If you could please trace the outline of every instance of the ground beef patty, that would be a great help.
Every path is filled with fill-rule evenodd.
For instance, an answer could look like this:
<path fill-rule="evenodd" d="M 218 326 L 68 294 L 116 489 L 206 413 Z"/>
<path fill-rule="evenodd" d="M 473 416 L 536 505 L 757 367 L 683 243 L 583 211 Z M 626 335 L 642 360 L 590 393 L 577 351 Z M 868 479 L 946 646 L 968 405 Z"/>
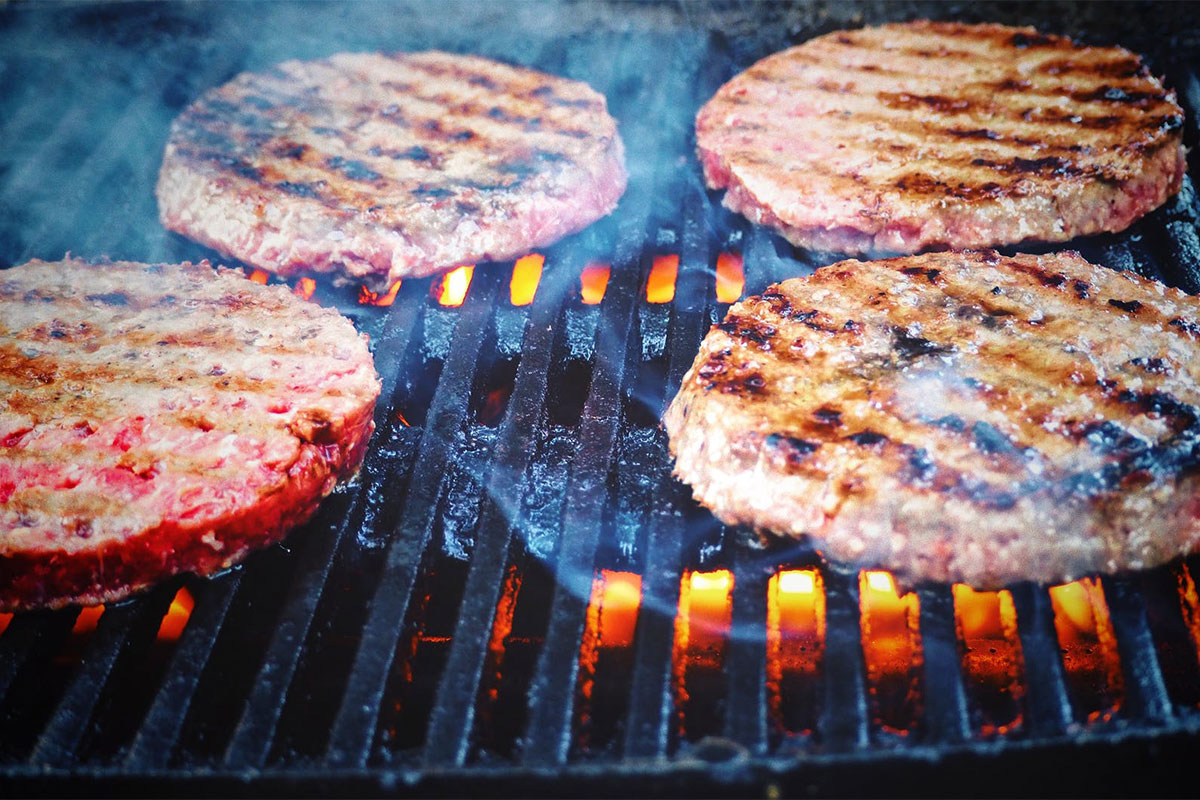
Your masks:
<path fill-rule="evenodd" d="M 0 272 L 0 611 L 112 601 L 178 572 L 212 573 L 281 538 L 287 530 L 309 518 L 324 495 L 359 466 L 373 426 L 372 411 L 380 387 L 365 340 L 340 314 L 292 296 L 284 287 L 256 285 L 237 272 L 200 265 L 65 262 L 35 262 Z"/>
<path fill-rule="evenodd" d="M 603 97 L 584 84 L 472 56 L 430 52 L 406 54 L 340 54 L 318 61 L 288 61 L 262 73 L 246 73 L 198 98 L 173 124 L 156 190 L 163 225 L 247 263 L 285 276 L 300 271 L 334 272 L 382 289 L 401 277 L 424 276 L 462 264 L 516 257 L 584 227 L 613 210 L 626 185 L 623 146 Z"/>
<path fill-rule="evenodd" d="M 1056 583 L 1090 572 L 1150 568 L 1200 544 L 1200 386 L 1200 300 L 1158 283 L 1089 264 L 1076 254 L 1002 256 L 986 251 L 936 254 L 872 262 L 843 261 L 740 302 L 707 335 L 664 419 L 678 475 L 722 521 L 795 537 L 809 534 L 831 559 L 892 569 L 910 580 L 960 581 L 985 589 L 1024 579 Z"/>
<path fill-rule="evenodd" d="M 1064 241 L 1080 235 L 1122 230 L 1177 192 L 1185 169 L 1181 108 L 1135 54 L 1118 47 L 1087 47 L 1026 28 L 922 21 L 831 33 L 762 60 L 727 83 L 700 111 L 696 121 L 698 148 L 708 186 L 727 189 L 724 204 L 757 223 L 772 226 L 797 246 L 849 253 L 911 253 L 926 249 L 986 247 L 1032 240 Z"/>

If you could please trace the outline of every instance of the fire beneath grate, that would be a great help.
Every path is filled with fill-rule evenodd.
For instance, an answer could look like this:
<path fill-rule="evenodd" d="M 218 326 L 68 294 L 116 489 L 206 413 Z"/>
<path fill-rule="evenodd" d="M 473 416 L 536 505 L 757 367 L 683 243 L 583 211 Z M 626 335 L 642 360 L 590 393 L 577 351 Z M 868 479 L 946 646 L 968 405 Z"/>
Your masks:
<path fill-rule="evenodd" d="M 154 781 L 232 791 L 251 779 L 263 792 L 560 792 L 586 786 L 594 793 L 888 792 L 890 786 L 961 788 L 985 776 L 994 792 L 1030 791 L 1020 776 L 1042 769 L 1041 791 L 1138 788 L 1138 767 L 1181 776 L 1200 729 L 1200 561 L 1191 558 L 1146 573 L 978 593 L 964 586 L 899 587 L 887 572 L 838 570 L 801 543 L 754 544 L 749 532 L 721 527 L 672 478 L 659 418 L 708 328 L 737 299 L 836 258 L 798 250 L 727 212 L 704 189 L 690 149 L 692 113 L 736 69 L 815 30 L 781 29 L 738 44 L 701 25 L 666 33 L 605 27 L 575 35 L 502 27 L 463 41 L 431 24 L 373 34 L 367 7 L 349 7 L 359 47 L 468 49 L 586 80 L 608 96 L 630 152 L 631 187 L 616 214 L 580 234 L 511 263 L 463 265 L 437 279 L 399 281 L 383 294 L 306 277 L 290 283 L 297 295 L 343 310 L 370 338 L 384 386 L 371 449 L 358 481 L 329 497 L 310 525 L 215 579 L 179 578 L 122 605 L 0 616 L 0 775 L 16 789 L 44 791 L 96 780 L 115 790 Z M 246 10 L 162 6 L 135 25 L 130 8 L 72 8 L 65 21 L 34 8 L 0 12 L 0 136 L 15 144 L 0 156 L 0 261 L 76 253 L 163 261 L 216 256 L 157 227 L 152 187 L 168 122 L 200 89 L 283 56 L 353 48 L 303 31 L 328 8 L 271 4 L 267 38 L 251 48 Z M 1179 197 L 1128 232 L 1074 243 L 1091 260 L 1200 289 L 1199 207 L 1190 177 Z M 1200 89 L 1190 51 L 1156 63 L 1189 106 L 1188 144 L 1194 146 Z M 121 77 L 95 88 L 79 74 L 59 90 L 56 70 L 83 51 Z M 28 44 L 52 24 L 72 33 L 48 58 Z M 126 36 L 128 49 L 88 39 L 95 30 Z M 163 38 L 143 42 L 140 24 Z M 278 280 L 247 269 L 249 280 Z"/>

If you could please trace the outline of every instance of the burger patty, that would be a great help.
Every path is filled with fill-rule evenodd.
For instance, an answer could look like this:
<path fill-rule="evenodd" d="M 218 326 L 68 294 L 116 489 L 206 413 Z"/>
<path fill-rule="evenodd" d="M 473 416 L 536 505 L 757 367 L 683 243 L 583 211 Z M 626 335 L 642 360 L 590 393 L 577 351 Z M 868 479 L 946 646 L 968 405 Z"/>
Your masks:
<path fill-rule="evenodd" d="M 986 251 L 932 254 L 871 262 L 844 261 L 777 285 L 732 307 L 724 321 L 711 328 L 664 419 L 677 474 L 721 520 L 787 536 L 809 536 L 833 560 L 891 569 L 910 580 L 959 581 L 987 589 L 1024 579 L 1059 583 L 1090 572 L 1148 568 L 1195 549 L 1200 541 L 1200 386 L 1200 300 L 1155 282 L 1092 265 L 1075 253 L 1006 256 Z"/>
<path fill-rule="evenodd" d="M 299 299 L 280 286 L 260 286 L 229 270 L 214 271 L 208 264 L 152 265 L 124 262 L 97 265 L 72 259 L 53 263 L 36 261 L 0 273 L 0 610 L 109 602 L 178 572 L 213 573 L 282 538 L 289 529 L 307 520 L 338 480 L 356 472 L 373 427 L 372 412 L 380 387 L 364 338 L 338 313 Z"/>
<path fill-rule="evenodd" d="M 1181 107 L 1136 55 L 1120 47 L 1088 47 L 1028 28 L 921 21 L 832 33 L 765 58 L 724 85 L 700 111 L 696 121 L 698 151 L 709 187 L 727 189 L 724 204 L 759 224 L 772 226 L 796 246 L 855 254 L 987 247 L 1033 240 L 1064 241 L 1080 235 L 1122 230 L 1178 191 L 1185 169 Z"/>
<path fill-rule="evenodd" d="M 430 52 L 406 54 L 338 54 L 324 60 L 286 62 L 262 73 L 246 73 L 202 95 L 173 124 L 156 190 L 163 225 L 246 263 L 283 275 L 303 271 L 334 272 L 379 289 L 402 277 L 429 275 L 461 264 L 516 257 L 583 228 L 612 211 L 627 185 L 623 146 L 603 97 L 585 84 L 472 56 Z"/>

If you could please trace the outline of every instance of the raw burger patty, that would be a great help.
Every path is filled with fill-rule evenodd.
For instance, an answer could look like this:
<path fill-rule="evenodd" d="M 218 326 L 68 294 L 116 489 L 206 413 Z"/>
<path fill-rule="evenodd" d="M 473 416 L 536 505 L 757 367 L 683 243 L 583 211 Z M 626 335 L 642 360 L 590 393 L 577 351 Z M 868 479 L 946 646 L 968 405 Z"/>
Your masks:
<path fill-rule="evenodd" d="M 0 611 L 112 601 L 181 571 L 209 574 L 242 560 L 250 550 L 269 545 L 312 515 L 322 497 L 360 465 L 373 426 L 372 413 L 379 386 L 365 340 L 340 314 L 299 299 L 280 286 L 260 286 L 229 270 L 215 271 L 206 264 L 156 265 L 70 261 L 35 262 L 0 272 Z"/>
<path fill-rule="evenodd" d="M 722 521 L 788 536 L 808 535 L 833 560 L 889 569 L 912 581 L 960 581 L 985 589 L 1024 579 L 1058 583 L 1090 572 L 1148 568 L 1195 549 L 1200 541 L 1200 387 L 1200 300 L 1155 282 L 1090 264 L 1074 253 L 1005 257 L 988 251 L 934 254 L 872 262 L 843 261 L 740 302 L 707 335 L 664 419 L 678 475 Z"/>
<path fill-rule="evenodd" d="M 319 61 L 289 61 L 262 73 L 246 73 L 202 95 L 173 124 L 157 186 L 160 215 L 165 226 L 254 266 L 286 276 L 299 271 L 333 272 L 380 289 L 401 277 L 424 276 L 462 264 L 516 257 L 581 229 L 612 211 L 627 185 L 623 146 L 603 97 L 584 84 L 478 57 L 429 52 L 408 54 L 339 54 Z"/>
<path fill-rule="evenodd" d="M 698 152 L 710 188 L 726 188 L 725 205 L 758 223 L 773 227 L 797 246 L 855 254 L 983 247 L 1034 240 L 1064 241 L 1080 235 L 1122 230 L 1177 192 L 1185 169 L 1181 108 L 1135 54 L 1118 47 L 1087 47 L 1027 28 L 920 21 L 828 34 L 762 60 L 724 85 L 697 115 Z"/>

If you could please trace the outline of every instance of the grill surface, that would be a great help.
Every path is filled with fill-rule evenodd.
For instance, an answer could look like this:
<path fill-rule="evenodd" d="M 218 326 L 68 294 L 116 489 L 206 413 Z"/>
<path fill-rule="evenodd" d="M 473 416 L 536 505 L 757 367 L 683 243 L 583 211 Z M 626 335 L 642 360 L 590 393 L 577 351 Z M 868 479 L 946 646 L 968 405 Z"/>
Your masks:
<path fill-rule="evenodd" d="M 800 250 L 724 211 L 704 189 L 693 155 L 692 115 L 722 82 L 765 54 L 846 24 L 921 16 L 1023 23 L 1144 52 L 1188 107 L 1187 144 L 1195 147 L 1200 97 L 1196 6 L 1021 6 L 539 5 L 266 4 L 18 6 L 0 12 L 0 267 L 70 252 L 160 262 L 216 256 L 158 226 L 152 189 L 170 121 L 195 95 L 243 70 L 345 50 L 443 48 L 513 61 L 587 82 L 606 95 L 629 149 L 630 189 L 614 216 L 551 249 L 532 305 L 509 302 L 510 264 L 480 265 L 461 307 L 439 305 L 434 281 L 404 281 L 390 308 L 359 303 L 358 290 L 317 282 L 314 300 L 337 306 L 369 334 L 384 385 L 372 447 L 358 482 L 329 497 L 315 519 L 283 544 L 212 580 L 178 579 L 100 614 L 76 609 L 16 615 L 0 635 L 0 784 L 8 794 L 49 792 L 338 794 L 842 794 L 1185 793 L 1200 726 L 1196 560 L 1098 582 L 1111 626 L 1081 644 L 1063 640 L 1055 597 L 1044 586 L 1011 586 L 1020 675 L 991 693 L 978 685 L 964 634 L 951 587 L 920 587 L 905 611 L 879 604 L 858 574 L 836 571 L 802 546 L 749 547 L 746 532 L 719 527 L 672 478 L 659 418 L 710 324 L 725 313 L 715 294 L 714 265 L 722 252 L 743 255 L 746 294 L 836 259 Z M 1073 243 L 1091 260 L 1200 290 L 1194 168 L 1180 196 L 1126 233 Z M 802 571 L 823 587 L 823 637 L 779 667 L 784 642 L 769 603 L 782 571 Z M 641 576 L 636 633 L 625 646 L 596 642 L 596 576 Z M 648 302 L 645 287 L 657 257 L 679 256 L 672 302 Z M 698 625 L 706 598 L 694 573 L 731 589 L 716 634 Z M 583 303 L 579 275 L 593 261 L 612 265 L 602 303 Z M 196 603 L 178 639 L 159 628 L 181 586 Z M 909 641 L 899 669 L 875 643 Z M 692 608 L 690 645 L 681 645 L 677 607 Z M 1108 650 L 1120 661 L 1115 673 L 1102 670 Z"/>

